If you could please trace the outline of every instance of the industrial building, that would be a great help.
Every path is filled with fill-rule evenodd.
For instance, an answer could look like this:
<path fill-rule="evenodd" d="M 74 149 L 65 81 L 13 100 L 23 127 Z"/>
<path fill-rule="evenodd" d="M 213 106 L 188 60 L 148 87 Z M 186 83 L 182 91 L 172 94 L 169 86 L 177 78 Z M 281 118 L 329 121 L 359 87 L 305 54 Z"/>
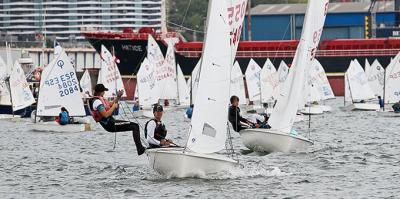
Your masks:
<path fill-rule="evenodd" d="M 46 36 L 58 40 L 85 40 L 81 33 L 82 28 L 89 29 L 120 31 L 126 28 L 138 29 L 142 27 L 151 27 L 157 29 L 161 28 L 162 15 L 166 14 L 162 12 L 163 0 L 126 0 L 122 1 L 110 0 L 67 0 L 63 1 L 45 0 L 0 0 L 0 39 L 11 41 L 36 41 L 41 39 Z"/>
<path fill-rule="evenodd" d="M 343 39 L 365 39 L 372 30 L 369 28 L 372 23 L 376 24 L 376 37 L 400 37 L 399 21 L 396 15 L 398 9 L 400 5 L 399 1 L 375 1 L 375 7 L 371 10 L 376 17 L 376 23 L 372 21 L 370 9 L 372 3 L 366 2 L 330 3 L 322 37 L 322 40 Z M 250 21 L 251 33 L 251 40 L 288 40 L 299 39 L 301 32 L 307 4 L 262 4 L 251 9 Z M 249 40 L 248 24 L 248 20 L 246 15 L 245 24 L 245 29 L 243 33 L 244 40 Z"/>

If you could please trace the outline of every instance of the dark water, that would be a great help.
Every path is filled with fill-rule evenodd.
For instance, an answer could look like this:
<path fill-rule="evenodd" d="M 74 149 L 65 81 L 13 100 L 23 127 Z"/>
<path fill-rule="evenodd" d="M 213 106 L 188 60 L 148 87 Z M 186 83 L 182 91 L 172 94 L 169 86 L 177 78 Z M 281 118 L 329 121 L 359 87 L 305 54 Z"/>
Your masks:
<path fill-rule="evenodd" d="M 239 158 L 243 168 L 225 176 L 210 176 L 203 179 L 167 179 L 155 173 L 148 165 L 146 156 L 137 156 L 131 135 L 127 133 L 117 134 L 117 149 L 113 150 L 114 136 L 98 127 L 93 132 L 63 134 L 30 132 L 28 125 L 29 121 L 16 122 L 0 121 L 0 198 L 161 198 L 276 198 L 400 198 L 400 118 L 378 117 L 375 112 L 343 112 L 339 110 L 342 100 L 337 99 L 326 103 L 334 107 L 333 113 L 312 117 L 312 137 L 315 141 L 315 145 L 309 148 L 307 153 L 287 154 L 275 153 L 264 156 L 250 155 L 240 155 Z M 183 111 L 167 112 L 164 119 L 172 138 L 184 145 L 189 121 L 183 118 Z M 245 149 L 238 134 L 234 133 L 234 144 L 237 152 Z M 299 132 L 307 132 L 307 121 L 296 124 Z M 139 120 L 143 125 L 145 120 Z"/>

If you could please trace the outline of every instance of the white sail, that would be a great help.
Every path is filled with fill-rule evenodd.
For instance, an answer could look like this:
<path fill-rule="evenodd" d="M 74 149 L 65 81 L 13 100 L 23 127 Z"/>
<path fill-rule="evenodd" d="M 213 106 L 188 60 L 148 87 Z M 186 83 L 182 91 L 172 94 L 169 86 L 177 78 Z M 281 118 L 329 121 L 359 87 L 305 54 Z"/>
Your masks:
<path fill-rule="evenodd" d="M 375 60 L 370 67 L 369 70 L 366 70 L 366 73 L 368 80 L 370 86 L 376 96 L 383 96 L 384 82 L 385 71 L 381 64 L 380 64 L 378 60 Z"/>
<path fill-rule="evenodd" d="M 250 101 L 257 101 L 261 100 L 260 94 L 261 90 L 260 84 L 261 85 L 260 79 L 260 75 L 261 69 L 259 65 L 252 59 L 250 59 L 250 61 L 246 70 L 245 75 L 246 79 L 247 87 L 249 98 Z"/>
<path fill-rule="evenodd" d="M 394 58 L 386 69 L 385 84 L 385 95 L 384 100 L 385 98 L 385 103 L 395 103 L 400 101 L 400 53 L 398 53 L 395 58 Z"/>
<path fill-rule="evenodd" d="M 153 104 L 158 103 L 159 98 L 159 94 L 158 85 L 156 79 L 155 70 L 154 68 L 146 58 L 145 58 L 141 65 L 139 70 L 137 74 L 137 86 L 136 86 L 138 93 L 134 94 L 139 98 L 139 104 L 144 107 L 151 107 Z"/>
<path fill-rule="evenodd" d="M 234 62 L 236 63 L 234 64 L 231 72 L 231 77 L 230 94 L 231 96 L 235 95 L 235 96 L 239 97 L 240 101 L 239 100 L 240 104 L 246 104 L 245 88 L 243 76 L 240 66 L 238 62 Z"/>
<path fill-rule="evenodd" d="M 159 84 L 160 98 L 161 99 L 173 99 L 177 100 L 178 98 L 177 78 L 176 65 L 174 48 L 173 44 L 169 43 L 168 46 L 167 53 L 165 57 L 164 61 L 161 67 L 156 67 L 157 81 L 158 86 Z"/>
<path fill-rule="evenodd" d="M 344 76 L 344 80 L 345 94 L 344 93 L 345 102 L 353 102 L 351 95 L 349 82 L 348 78 L 349 79 L 347 72 L 346 74 L 345 72 Z M 352 60 L 349 67 L 353 64 L 353 60 Z"/>
<path fill-rule="evenodd" d="M 90 75 L 89 70 L 85 70 L 85 71 L 82 77 L 81 76 L 80 85 L 81 89 L 82 87 L 82 92 L 85 93 L 85 97 L 89 97 L 93 95 L 92 88 L 91 78 Z M 86 94 L 89 93 L 89 95 Z"/>
<path fill-rule="evenodd" d="M 234 55 L 227 49 L 231 49 L 230 40 L 230 33 L 229 24 L 227 24 L 227 15 L 226 2 L 219 0 L 210 0 L 208 10 L 206 35 L 203 49 L 201 65 L 200 78 L 198 88 L 196 95 L 196 101 L 191 122 L 191 129 L 187 144 L 187 148 L 198 153 L 212 153 L 222 150 L 225 146 L 227 127 L 227 120 L 229 100 L 230 72 Z"/>
<path fill-rule="evenodd" d="M 69 112 L 70 116 L 85 116 L 85 112 L 81 95 L 79 87 L 79 82 L 77 78 L 75 70 L 72 65 L 70 59 L 63 50 L 59 55 L 60 56 L 54 58 L 44 69 L 41 75 L 40 87 L 37 111 L 37 116 L 58 116 L 61 110 L 59 109 L 64 106 Z"/>
<path fill-rule="evenodd" d="M 354 60 L 350 65 L 346 73 L 348 82 L 350 95 L 353 102 L 356 101 L 365 100 L 375 98 L 374 94 L 368 83 L 368 80 L 366 75 L 362 67 L 357 60 Z"/>
<path fill-rule="evenodd" d="M 270 59 L 267 59 L 262 69 L 260 74 L 261 88 L 261 102 L 266 103 L 272 100 L 273 100 L 273 96 L 274 90 L 278 87 L 279 83 L 278 75 L 276 74 L 276 70 Z"/>
<path fill-rule="evenodd" d="M 105 87 L 109 89 L 106 91 L 104 97 L 108 98 L 109 97 L 116 97 L 117 92 L 123 89 L 124 93 L 123 97 L 126 97 L 126 94 L 122 78 L 117 65 L 115 61 L 115 58 L 110 52 L 103 44 L 101 47 L 101 68 L 99 72 L 98 82 L 96 83 L 101 84 L 99 83 L 104 84 Z"/>
<path fill-rule="evenodd" d="M 316 83 L 316 85 L 318 89 L 320 92 L 322 100 L 332 99 L 336 97 L 335 96 L 332 89 L 326 74 L 324 69 L 320 63 L 317 59 L 314 59 L 313 64 L 313 69 L 315 73 Z"/>
<path fill-rule="evenodd" d="M 311 66 L 318 46 L 328 8 L 329 2 L 328 0 L 309 0 L 303 26 L 301 38 L 290 70 L 285 85 L 289 88 L 287 92 L 281 94 L 278 98 L 277 103 L 270 117 L 269 122 L 272 128 L 283 132 L 290 133 L 295 119 L 299 103 L 303 98 L 303 89 L 306 82 L 306 77 Z"/>
<path fill-rule="evenodd" d="M 164 57 L 157 43 L 151 35 L 150 33 L 148 36 L 147 54 L 147 58 L 149 62 L 152 66 L 157 68 L 162 66 L 164 61 Z"/>
<path fill-rule="evenodd" d="M 179 64 L 177 66 L 178 74 L 177 78 L 178 82 L 178 87 L 179 101 L 180 105 L 190 105 L 190 93 L 189 88 L 186 83 L 186 81 L 184 77 L 184 75 Z"/>
<path fill-rule="evenodd" d="M 35 101 L 35 100 L 27 82 L 25 74 L 21 66 L 18 61 L 16 61 L 13 68 L 12 68 L 10 76 L 10 83 L 11 95 L 13 111 L 16 111 L 22 109 L 31 105 L 36 102 Z"/>
<path fill-rule="evenodd" d="M 248 0 L 226 0 L 227 5 L 228 19 L 228 24 L 230 25 L 231 29 L 230 39 L 231 45 L 232 55 L 236 55 L 237 50 L 239 43 L 243 26 L 243 21 L 246 14 L 247 8 L 247 4 Z M 232 65 L 234 61 L 234 59 L 233 58 L 232 61 Z"/>
<path fill-rule="evenodd" d="M 8 67 L 2 58 L 0 56 L 0 105 L 11 105 L 10 94 L 8 86 L 8 83 L 5 81 L 8 77 Z"/>
<path fill-rule="evenodd" d="M 276 76 L 274 82 L 278 81 L 277 87 L 275 87 L 273 94 L 273 98 L 276 99 L 278 98 L 278 96 L 285 92 L 285 87 L 284 87 L 287 77 L 288 77 L 289 69 L 288 65 L 282 60 L 280 63 L 278 70 L 275 75 Z"/>
<path fill-rule="evenodd" d="M 371 66 L 371 65 L 368 60 L 369 59 L 365 59 L 365 64 L 364 68 L 365 72 L 367 75 L 368 78 L 370 72 Z"/>

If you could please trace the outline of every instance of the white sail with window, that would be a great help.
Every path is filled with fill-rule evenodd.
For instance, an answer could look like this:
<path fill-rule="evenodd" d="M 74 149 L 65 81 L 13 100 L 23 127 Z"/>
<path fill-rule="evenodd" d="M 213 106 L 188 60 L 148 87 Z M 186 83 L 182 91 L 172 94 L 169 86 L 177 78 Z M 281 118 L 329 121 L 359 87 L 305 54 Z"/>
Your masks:
<path fill-rule="evenodd" d="M 294 59 L 285 84 L 288 90 L 278 96 L 277 104 L 274 108 L 270 118 L 269 123 L 272 128 L 283 132 L 290 133 L 294 122 L 300 101 L 303 99 L 303 89 L 306 82 L 309 69 L 315 56 L 320 39 L 322 33 L 326 15 L 328 10 L 329 0 L 309 0 L 303 26 L 302 34 L 296 52 Z"/>
<path fill-rule="evenodd" d="M 226 1 L 214 0 L 210 0 L 208 9 L 207 24 L 207 30 L 204 44 L 201 64 L 200 77 L 193 114 L 191 122 L 191 129 L 187 144 L 187 148 L 198 153 L 212 153 L 217 152 L 225 148 L 228 109 L 229 101 L 230 73 L 232 65 L 232 51 L 226 50 L 231 48 L 230 39 L 230 27 L 227 23 L 228 19 Z"/>
<path fill-rule="evenodd" d="M 44 69 L 42 72 L 41 77 L 37 111 L 37 116 L 58 116 L 60 112 L 61 107 L 65 107 L 69 112 L 69 116 L 85 116 L 86 114 L 84 109 L 83 102 L 79 87 L 79 82 L 77 78 L 75 70 L 71 63 L 70 59 L 63 50 L 59 55 L 52 60 Z"/>

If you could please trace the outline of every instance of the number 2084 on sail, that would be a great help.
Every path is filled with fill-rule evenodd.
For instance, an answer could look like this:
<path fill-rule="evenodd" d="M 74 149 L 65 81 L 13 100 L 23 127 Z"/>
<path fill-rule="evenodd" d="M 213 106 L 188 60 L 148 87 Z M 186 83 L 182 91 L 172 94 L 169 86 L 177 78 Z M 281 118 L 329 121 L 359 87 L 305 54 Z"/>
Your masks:
<path fill-rule="evenodd" d="M 64 74 L 45 81 L 45 83 L 48 87 L 49 86 L 57 85 L 59 90 L 60 97 L 62 97 L 66 96 L 75 92 L 79 92 L 78 82 L 75 77 L 74 72 L 69 72 L 71 73 Z"/>

